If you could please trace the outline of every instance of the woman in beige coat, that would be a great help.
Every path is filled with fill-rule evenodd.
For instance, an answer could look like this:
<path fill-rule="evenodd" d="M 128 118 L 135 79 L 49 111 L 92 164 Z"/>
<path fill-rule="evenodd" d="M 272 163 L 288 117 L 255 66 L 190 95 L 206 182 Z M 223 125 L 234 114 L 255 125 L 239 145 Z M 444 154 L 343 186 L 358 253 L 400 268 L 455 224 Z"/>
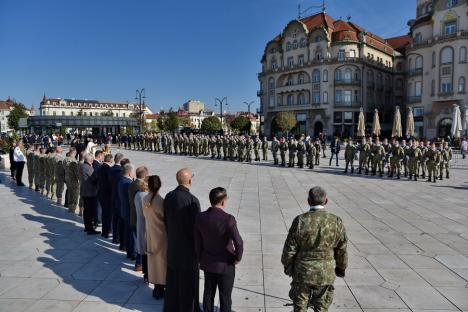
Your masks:
<path fill-rule="evenodd" d="M 143 213 L 145 218 L 146 228 L 146 237 L 148 264 L 148 280 L 155 285 L 153 292 L 153 296 L 158 300 L 164 297 L 164 290 L 166 282 L 166 266 L 167 238 L 164 220 L 165 219 L 163 205 L 163 199 L 159 194 L 161 183 L 159 176 L 153 175 L 148 178 L 148 189 L 149 193 L 143 198 Z"/>

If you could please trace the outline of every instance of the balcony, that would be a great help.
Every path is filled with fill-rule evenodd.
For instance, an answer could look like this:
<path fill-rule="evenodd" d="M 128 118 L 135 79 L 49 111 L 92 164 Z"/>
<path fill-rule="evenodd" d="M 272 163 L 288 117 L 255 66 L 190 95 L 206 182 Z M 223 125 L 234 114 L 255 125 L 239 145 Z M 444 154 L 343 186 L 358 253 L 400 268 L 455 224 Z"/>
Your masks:
<path fill-rule="evenodd" d="M 411 104 L 412 103 L 420 103 L 421 101 L 421 96 L 408 96 L 407 99 L 407 103 Z"/>
<path fill-rule="evenodd" d="M 423 69 L 421 68 L 415 68 L 408 71 L 408 77 L 419 76 L 423 74 Z"/>
<path fill-rule="evenodd" d="M 335 101 L 334 103 L 334 107 L 337 108 L 360 108 L 361 106 L 361 102 L 359 101 Z"/>
<path fill-rule="evenodd" d="M 334 80 L 335 86 L 360 86 L 361 84 L 361 80 L 359 79 L 342 79 L 338 80 L 336 79 Z"/>
<path fill-rule="evenodd" d="M 302 104 L 293 104 L 289 105 L 285 104 L 278 104 L 277 106 L 268 108 L 268 111 L 273 112 L 289 111 L 304 110 L 310 109 L 312 105 L 309 103 L 306 103 Z"/>
<path fill-rule="evenodd" d="M 307 87 L 309 85 L 306 83 L 302 83 L 304 84 L 297 84 L 287 85 L 279 87 L 276 88 L 276 93 L 279 94 L 294 92 L 298 92 L 311 90 Z"/>

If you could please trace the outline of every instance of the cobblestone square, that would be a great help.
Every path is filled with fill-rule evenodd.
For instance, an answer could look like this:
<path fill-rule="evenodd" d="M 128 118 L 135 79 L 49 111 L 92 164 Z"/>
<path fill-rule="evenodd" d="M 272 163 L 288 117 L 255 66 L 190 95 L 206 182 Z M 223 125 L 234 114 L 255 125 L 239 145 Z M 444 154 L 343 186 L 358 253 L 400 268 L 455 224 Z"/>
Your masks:
<path fill-rule="evenodd" d="M 288 295 L 290 279 L 284 275 L 280 260 L 283 244 L 289 227 L 295 216 L 307 210 L 307 192 L 311 186 L 319 185 L 325 188 L 330 200 L 327 209 L 339 215 L 344 221 L 349 237 L 349 266 L 345 280 L 337 279 L 335 298 L 331 311 L 468 311 L 468 188 L 467 169 L 453 169 L 451 179 L 432 183 L 342 174 L 343 167 L 328 167 L 328 160 L 315 170 L 273 167 L 269 161 L 249 164 L 217 160 L 123 150 L 124 155 L 136 165 L 147 165 L 151 174 L 160 174 L 163 185 L 161 191 L 163 196 L 176 186 L 175 172 L 182 167 L 191 167 L 195 174 L 192 192 L 200 199 L 202 209 L 209 208 L 208 191 L 215 186 L 224 186 L 228 192 L 228 211 L 236 217 L 245 246 L 244 258 L 237 268 L 232 310 L 239 312 L 292 311 Z M 162 302 L 151 298 L 151 289 L 143 283 L 141 274 L 133 272 L 133 267 L 109 240 L 85 235 L 81 219 L 27 188 L 16 188 L 2 172 L 0 188 L 0 226 L 2 238 L 0 242 L 0 311 L 61 311 L 162 311 Z M 202 295 L 203 283 L 201 279 L 200 286 Z"/>

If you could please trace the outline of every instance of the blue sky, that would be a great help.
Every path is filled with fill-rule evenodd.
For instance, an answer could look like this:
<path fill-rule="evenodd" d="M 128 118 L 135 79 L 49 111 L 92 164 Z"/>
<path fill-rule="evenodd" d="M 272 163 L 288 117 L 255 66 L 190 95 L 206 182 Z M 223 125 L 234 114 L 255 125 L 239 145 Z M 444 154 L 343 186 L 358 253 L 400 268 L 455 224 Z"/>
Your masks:
<path fill-rule="evenodd" d="M 301 4 L 303 8 L 321 3 L 321 1 L 297 0 L 166 0 L 0 0 L 0 99 L 11 96 L 29 106 L 34 103 L 37 107 L 44 92 L 48 97 L 79 98 L 124 101 L 133 99 L 137 88 L 146 88 L 147 101 L 154 110 L 179 106 L 188 99 L 202 100 L 209 106 L 213 106 L 214 98 L 228 96 L 229 111 L 246 110 L 243 102 L 255 100 L 256 108 L 259 102 L 255 92 L 258 88 L 257 74 L 261 67 L 259 62 L 266 42 L 278 34 L 289 21 L 297 17 L 297 4 Z M 414 16 L 416 0 L 371 1 L 357 0 L 328 0 L 326 12 L 335 18 L 351 16 L 354 22 L 379 35 L 386 37 L 407 33 L 406 22 Z"/>

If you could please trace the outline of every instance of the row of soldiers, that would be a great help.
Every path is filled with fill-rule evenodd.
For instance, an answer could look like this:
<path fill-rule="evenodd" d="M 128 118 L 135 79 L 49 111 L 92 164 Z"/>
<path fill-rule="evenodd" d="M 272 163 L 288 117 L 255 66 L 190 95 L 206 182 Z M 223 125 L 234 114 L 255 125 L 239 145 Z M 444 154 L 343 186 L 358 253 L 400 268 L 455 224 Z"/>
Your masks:
<path fill-rule="evenodd" d="M 52 200 L 56 200 L 57 204 L 62 205 L 62 199 L 66 185 L 65 200 L 64 205 L 68 208 L 70 212 L 76 212 L 78 208 L 79 202 L 80 179 L 79 174 L 79 163 L 76 158 L 76 150 L 71 147 L 64 157 L 62 147 L 48 147 L 30 146 L 26 152 L 29 187 Z"/>
<path fill-rule="evenodd" d="M 362 173 L 375 175 L 378 173 L 382 177 L 387 166 L 387 177 L 401 179 L 402 168 L 404 172 L 404 176 L 411 180 L 417 181 L 420 176 L 423 180 L 427 176 L 429 182 L 436 182 L 437 178 L 443 181 L 444 173 L 447 180 L 450 176 L 449 168 L 452 157 L 452 150 L 447 142 L 442 141 L 438 145 L 434 142 L 430 143 L 426 141 L 409 140 L 407 145 L 406 140 L 402 140 L 401 144 L 394 138 L 390 144 L 386 138 L 382 142 L 377 138 L 373 141 L 370 139 L 363 138 L 360 144 L 355 145 L 351 139 L 347 142 L 345 150 L 345 174 L 350 167 L 350 173 L 354 173 L 354 162 L 356 158 L 359 162 L 358 173 Z"/>

